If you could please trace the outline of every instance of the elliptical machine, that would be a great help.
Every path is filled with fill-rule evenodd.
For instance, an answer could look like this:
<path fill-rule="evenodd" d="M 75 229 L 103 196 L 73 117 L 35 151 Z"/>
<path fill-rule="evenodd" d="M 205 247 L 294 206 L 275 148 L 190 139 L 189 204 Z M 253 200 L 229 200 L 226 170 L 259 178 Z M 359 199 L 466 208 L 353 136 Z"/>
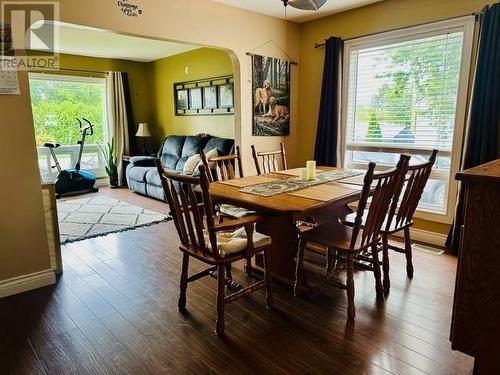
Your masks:
<path fill-rule="evenodd" d="M 98 188 L 95 187 L 96 177 L 93 173 L 80 169 L 80 164 L 86 137 L 94 134 L 92 122 L 84 118 L 83 119 L 86 124 L 83 124 L 81 120 L 77 118 L 79 125 L 81 135 L 81 139 L 77 143 L 79 146 L 79 151 L 77 161 L 74 168 L 62 170 L 54 150 L 60 146 L 60 144 L 46 143 L 43 146 L 49 148 L 51 155 L 55 162 L 55 167 L 59 171 L 55 184 L 56 198 L 59 198 L 63 196 L 76 195 L 92 192 L 97 192 Z"/>

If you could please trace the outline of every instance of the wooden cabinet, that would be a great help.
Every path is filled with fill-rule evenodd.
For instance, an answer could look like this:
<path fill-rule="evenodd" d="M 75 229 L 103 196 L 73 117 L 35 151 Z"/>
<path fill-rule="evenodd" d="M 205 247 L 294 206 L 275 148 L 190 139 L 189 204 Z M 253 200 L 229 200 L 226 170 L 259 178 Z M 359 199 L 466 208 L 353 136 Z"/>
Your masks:
<path fill-rule="evenodd" d="M 456 280 L 451 331 L 452 348 L 468 354 L 475 357 L 474 374 L 500 374 L 500 159 L 459 173 L 455 177 L 461 181 L 465 189 L 465 216 L 461 234 L 461 243 Z"/>

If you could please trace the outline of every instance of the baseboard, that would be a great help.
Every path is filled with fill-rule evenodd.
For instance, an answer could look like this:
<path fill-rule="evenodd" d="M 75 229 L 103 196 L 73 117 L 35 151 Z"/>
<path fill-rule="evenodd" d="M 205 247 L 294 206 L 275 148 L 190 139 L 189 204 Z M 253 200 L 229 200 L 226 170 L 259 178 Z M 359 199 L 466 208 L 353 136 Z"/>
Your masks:
<path fill-rule="evenodd" d="M 447 235 L 429 231 L 413 228 L 411 228 L 410 231 L 411 240 L 442 247 L 445 247 L 445 243 L 447 238 Z M 397 237 L 403 237 L 405 232 L 401 231 L 393 235 Z"/>
<path fill-rule="evenodd" d="M 0 281 L 0 298 L 2 298 L 16 294 L 24 292 L 43 287 L 54 284 L 56 281 L 55 272 L 51 269 L 46 270 L 30 274 L 20 276 Z"/>

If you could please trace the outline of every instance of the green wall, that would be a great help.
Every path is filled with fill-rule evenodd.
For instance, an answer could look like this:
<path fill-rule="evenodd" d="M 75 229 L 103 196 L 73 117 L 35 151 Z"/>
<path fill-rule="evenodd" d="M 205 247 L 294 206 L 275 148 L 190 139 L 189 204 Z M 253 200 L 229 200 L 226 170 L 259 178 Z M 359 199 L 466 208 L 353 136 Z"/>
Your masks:
<path fill-rule="evenodd" d="M 150 63 L 151 96 L 153 107 L 152 131 L 156 140 L 161 140 L 167 135 L 173 134 L 194 135 L 201 133 L 207 133 L 221 137 L 234 138 L 234 115 L 175 116 L 173 83 L 214 77 L 233 74 L 232 62 L 228 54 L 221 50 L 209 48 L 201 48 L 195 50 L 165 58 Z M 188 68 L 188 74 L 185 73 Z"/>

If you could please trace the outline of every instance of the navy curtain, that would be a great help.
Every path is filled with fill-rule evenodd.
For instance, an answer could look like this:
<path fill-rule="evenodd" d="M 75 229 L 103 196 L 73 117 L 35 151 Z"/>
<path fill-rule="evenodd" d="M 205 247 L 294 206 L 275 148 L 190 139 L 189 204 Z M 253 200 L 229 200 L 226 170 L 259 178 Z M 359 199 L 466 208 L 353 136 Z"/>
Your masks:
<path fill-rule="evenodd" d="M 483 10 L 480 29 L 479 46 L 475 78 L 469 117 L 468 133 L 466 139 L 465 152 L 462 169 L 470 168 L 500 158 L 500 2 Z M 460 233 L 460 228 L 463 223 L 464 209 L 464 191 L 461 189 L 455 215 L 455 219 L 447 241 L 447 246 L 454 254 L 458 253 Z"/>
<path fill-rule="evenodd" d="M 322 89 L 319 113 L 314 157 L 318 165 L 329 166 L 337 166 L 337 154 L 338 132 L 340 117 L 340 86 L 342 70 L 342 61 L 343 41 L 337 37 L 331 37 L 325 41 L 325 54 Z"/>
<path fill-rule="evenodd" d="M 130 155 L 138 155 L 138 151 L 142 149 L 136 144 L 138 143 L 137 138 L 135 134 L 137 130 L 134 118 L 131 97 L 128 73 L 122 71 L 122 76 L 124 92 L 125 96 L 125 102 L 127 113 L 128 126 L 129 134 L 129 147 Z"/>

